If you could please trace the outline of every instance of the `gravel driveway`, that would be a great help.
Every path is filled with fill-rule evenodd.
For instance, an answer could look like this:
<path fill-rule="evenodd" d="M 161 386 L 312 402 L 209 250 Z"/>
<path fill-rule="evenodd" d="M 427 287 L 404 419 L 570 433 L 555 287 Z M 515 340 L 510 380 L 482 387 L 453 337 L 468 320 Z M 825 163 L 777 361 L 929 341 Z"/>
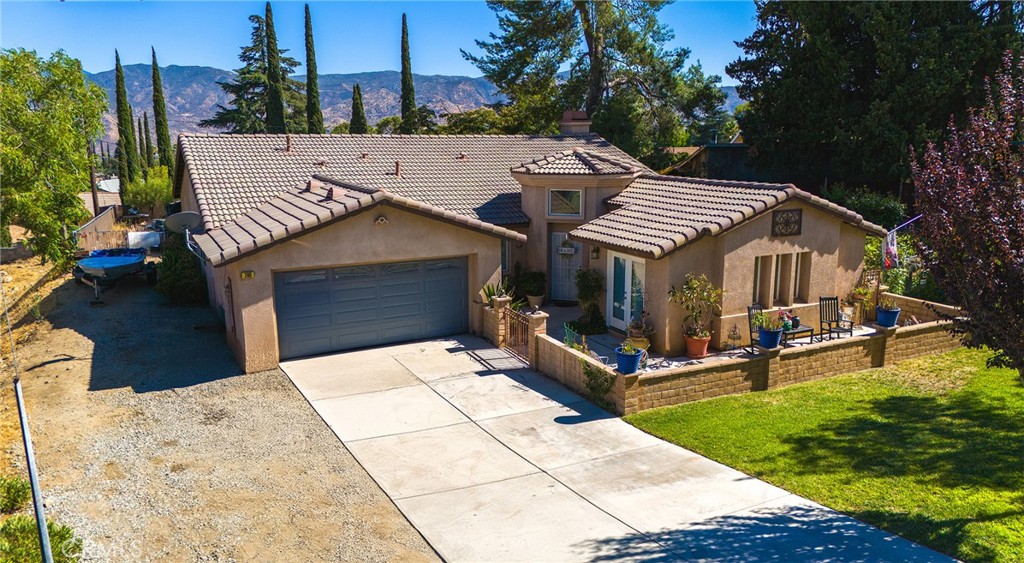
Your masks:
<path fill-rule="evenodd" d="M 210 309 L 170 307 L 143 282 L 126 282 L 106 294 L 107 307 L 89 308 L 90 290 L 66 281 L 52 294 L 58 304 L 19 352 L 32 428 L 49 515 L 73 526 L 86 545 L 87 561 L 334 561 L 434 561 L 438 558 L 279 370 L 243 376 L 226 346 L 222 330 Z M 18 443 L 4 445 L 17 465 L 21 465 Z M 5 401 L 4 416 L 14 412 Z"/>

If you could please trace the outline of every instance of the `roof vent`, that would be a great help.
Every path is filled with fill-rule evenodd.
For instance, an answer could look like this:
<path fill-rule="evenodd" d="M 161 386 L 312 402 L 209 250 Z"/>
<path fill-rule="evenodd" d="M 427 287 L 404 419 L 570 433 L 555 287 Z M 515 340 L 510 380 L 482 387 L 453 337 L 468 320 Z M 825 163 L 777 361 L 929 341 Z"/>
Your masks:
<path fill-rule="evenodd" d="M 370 155 L 366 152 L 362 152 L 364 153 L 361 153 L 360 158 L 362 160 L 367 160 L 369 156 Z"/>
<path fill-rule="evenodd" d="M 402 177 L 401 168 L 401 162 L 398 160 L 396 160 L 395 163 L 394 175 L 399 178 Z"/>
<path fill-rule="evenodd" d="M 457 160 L 464 160 L 468 158 L 468 155 L 464 152 L 460 152 L 456 157 Z"/>
<path fill-rule="evenodd" d="M 286 147 L 285 152 L 287 153 L 291 153 L 292 151 L 292 139 L 291 134 L 286 134 Z"/>
<path fill-rule="evenodd" d="M 321 168 L 326 168 L 329 164 L 327 160 L 323 159 L 321 159 L 315 164 Z"/>

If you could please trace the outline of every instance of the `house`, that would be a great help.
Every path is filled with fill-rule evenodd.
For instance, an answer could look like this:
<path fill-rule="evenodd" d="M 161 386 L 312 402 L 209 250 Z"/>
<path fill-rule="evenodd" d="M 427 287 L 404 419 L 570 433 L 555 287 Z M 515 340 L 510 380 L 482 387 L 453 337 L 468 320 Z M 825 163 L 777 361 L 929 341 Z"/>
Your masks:
<path fill-rule="evenodd" d="M 789 186 L 707 181 L 660 176 L 599 136 L 589 133 L 585 116 L 567 115 L 561 136 L 212 135 L 186 133 L 179 138 L 174 190 L 184 209 L 201 213 L 204 231 L 193 236 L 204 257 L 211 303 L 225 319 L 227 339 L 246 372 L 269 369 L 285 358 L 482 330 L 480 287 L 495 282 L 515 263 L 548 273 L 548 299 L 575 301 L 575 271 L 590 267 L 608 273 L 607 317 L 616 329 L 637 306 L 634 287 L 646 287 L 647 307 L 663 333 L 653 343 L 661 351 L 679 351 L 678 313 L 666 304 L 667 288 L 688 270 L 706 271 L 729 290 L 723 320 L 730 322 L 738 308 L 750 301 L 753 270 L 759 271 L 757 293 L 784 303 L 849 292 L 860 272 L 865 234 L 880 231 L 856 215 Z M 798 277 L 797 290 L 781 280 Z M 773 234 L 776 223 L 788 231 Z"/>
<path fill-rule="evenodd" d="M 676 176 L 753 181 L 759 181 L 766 178 L 764 174 L 754 169 L 750 163 L 750 146 L 741 142 L 730 142 L 728 143 L 715 143 L 702 146 L 691 152 L 685 151 L 687 155 L 684 159 L 672 166 L 662 170 L 663 174 Z"/>

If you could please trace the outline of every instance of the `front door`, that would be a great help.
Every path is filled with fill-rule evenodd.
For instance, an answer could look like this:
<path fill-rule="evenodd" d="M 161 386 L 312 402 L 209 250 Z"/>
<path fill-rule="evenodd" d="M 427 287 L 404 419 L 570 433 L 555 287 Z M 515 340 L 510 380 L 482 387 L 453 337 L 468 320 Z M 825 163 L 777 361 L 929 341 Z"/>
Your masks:
<path fill-rule="evenodd" d="M 561 301 L 578 301 L 575 280 L 576 272 L 582 268 L 582 254 L 583 248 L 581 243 L 569 240 L 566 233 L 553 232 L 551 236 L 551 299 Z"/>
<path fill-rule="evenodd" d="M 645 286 L 645 262 L 641 259 L 609 251 L 608 278 L 608 301 L 607 306 L 609 326 L 625 332 L 631 320 L 639 317 L 644 308 Z"/>

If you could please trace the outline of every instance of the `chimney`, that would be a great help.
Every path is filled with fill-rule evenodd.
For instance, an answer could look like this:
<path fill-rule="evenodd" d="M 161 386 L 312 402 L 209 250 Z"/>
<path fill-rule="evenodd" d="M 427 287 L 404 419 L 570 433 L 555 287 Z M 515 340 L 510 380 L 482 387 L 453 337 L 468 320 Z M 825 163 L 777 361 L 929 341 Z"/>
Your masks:
<path fill-rule="evenodd" d="M 580 134 L 590 133 L 591 120 L 588 117 L 586 111 L 565 111 L 559 124 L 560 133 L 565 135 Z"/>

